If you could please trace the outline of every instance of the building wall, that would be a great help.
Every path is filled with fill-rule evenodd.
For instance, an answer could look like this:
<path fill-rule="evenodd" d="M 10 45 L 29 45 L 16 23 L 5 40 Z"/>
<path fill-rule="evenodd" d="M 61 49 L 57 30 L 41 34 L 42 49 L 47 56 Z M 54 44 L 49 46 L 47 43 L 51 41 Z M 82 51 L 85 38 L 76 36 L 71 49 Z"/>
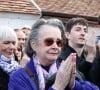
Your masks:
<path fill-rule="evenodd" d="M 18 28 L 19 29 L 23 27 L 23 26 L 27 26 L 26 25 L 31 27 L 36 20 L 40 18 L 40 16 L 38 15 L 22 14 L 14 13 L 3 12 L 0 12 L 0 26 L 5 25 L 12 27 L 13 29 Z"/>
<path fill-rule="evenodd" d="M 94 30 L 96 34 L 96 36 L 100 36 L 100 28 L 94 27 L 90 27 L 88 28 L 89 32 L 89 35 L 91 35 Z"/>
<path fill-rule="evenodd" d="M 38 18 L 39 20 L 40 16 L 38 15 L 26 14 L 12 13 L 4 12 L 0 12 L 0 26 L 4 25 L 7 26 L 5 25 L 12 27 L 13 29 L 18 28 L 19 29 L 23 27 L 23 26 L 27 26 L 26 25 L 31 27 Z M 95 31 L 97 36 L 100 36 L 100 28 L 93 27 L 89 27 L 88 31 L 89 29 L 89 35 L 91 35 L 92 31 Z"/>

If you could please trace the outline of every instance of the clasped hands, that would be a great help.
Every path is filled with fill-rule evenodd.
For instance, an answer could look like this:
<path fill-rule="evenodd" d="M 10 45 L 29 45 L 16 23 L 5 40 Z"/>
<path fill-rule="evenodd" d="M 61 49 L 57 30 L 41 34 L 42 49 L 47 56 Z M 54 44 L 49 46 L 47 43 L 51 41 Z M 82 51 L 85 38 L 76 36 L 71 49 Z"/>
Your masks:
<path fill-rule="evenodd" d="M 73 88 L 75 83 L 75 79 L 76 67 L 76 53 L 71 53 L 73 54 L 70 54 L 68 58 L 66 60 L 62 61 L 62 62 L 59 69 L 57 73 L 55 82 L 52 87 L 56 90 L 64 90 L 66 86 L 67 87 L 68 85 L 69 88 Z"/>

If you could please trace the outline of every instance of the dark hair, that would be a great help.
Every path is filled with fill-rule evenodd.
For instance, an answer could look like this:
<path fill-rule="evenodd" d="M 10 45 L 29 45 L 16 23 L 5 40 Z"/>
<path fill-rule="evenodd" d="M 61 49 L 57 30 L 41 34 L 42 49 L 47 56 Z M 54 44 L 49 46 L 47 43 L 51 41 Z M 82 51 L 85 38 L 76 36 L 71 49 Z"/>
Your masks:
<path fill-rule="evenodd" d="M 81 25 L 86 26 L 88 29 L 88 23 L 86 19 L 77 17 L 78 18 L 73 18 L 68 21 L 68 23 L 67 21 L 65 25 L 66 31 L 67 32 L 71 32 L 71 30 L 73 26 L 78 24 Z"/>
<path fill-rule="evenodd" d="M 52 19 L 44 20 L 46 19 L 40 19 L 33 24 L 35 25 L 33 25 L 29 36 L 26 44 L 25 50 L 26 54 L 30 57 L 34 54 L 36 54 L 36 53 L 32 48 L 30 44 L 31 39 L 32 40 L 37 41 L 39 38 L 39 34 L 41 30 L 41 27 L 44 25 L 48 25 L 52 26 L 57 27 L 60 29 L 61 33 L 62 36 L 61 36 L 64 41 L 65 37 L 64 35 L 65 31 L 65 28 L 62 22 L 58 19 L 54 19 L 56 18 Z"/>

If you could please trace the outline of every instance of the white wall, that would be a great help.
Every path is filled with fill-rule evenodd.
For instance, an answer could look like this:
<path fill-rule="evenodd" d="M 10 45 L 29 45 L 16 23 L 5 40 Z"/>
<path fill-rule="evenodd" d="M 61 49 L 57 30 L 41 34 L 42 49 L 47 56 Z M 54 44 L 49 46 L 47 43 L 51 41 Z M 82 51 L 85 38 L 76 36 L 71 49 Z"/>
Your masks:
<path fill-rule="evenodd" d="M 88 29 L 89 33 L 90 36 L 93 30 L 94 31 L 96 32 L 96 36 L 100 36 L 100 28 L 93 27 L 89 27 Z"/>
<path fill-rule="evenodd" d="M 38 15 L 26 14 L 12 13 L 4 12 L 0 12 L 0 26 L 5 25 L 12 27 L 13 29 L 18 28 L 19 29 L 26 25 L 30 26 L 31 27 L 38 18 L 39 20 L 40 16 Z M 100 36 L 100 28 L 93 27 L 89 27 L 88 31 L 89 29 L 89 35 L 91 35 L 91 32 L 95 30 L 96 32 L 97 37 L 99 34 Z"/>
<path fill-rule="evenodd" d="M 13 28 L 13 29 L 18 28 L 19 29 L 26 25 L 27 25 L 31 27 L 36 20 L 40 18 L 40 16 L 39 15 L 25 14 L 12 13 L 4 12 L 0 12 L 0 26 L 5 25 L 7 25 Z"/>

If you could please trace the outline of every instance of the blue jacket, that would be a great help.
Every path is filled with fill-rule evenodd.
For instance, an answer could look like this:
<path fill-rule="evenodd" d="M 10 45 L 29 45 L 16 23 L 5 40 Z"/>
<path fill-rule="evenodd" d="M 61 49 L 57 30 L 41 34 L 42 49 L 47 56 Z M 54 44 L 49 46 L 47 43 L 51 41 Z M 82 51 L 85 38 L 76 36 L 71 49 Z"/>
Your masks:
<path fill-rule="evenodd" d="M 11 74 L 10 78 L 9 87 L 8 85 L 9 89 L 7 90 L 38 90 L 36 83 L 32 80 L 25 70 L 24 68 L 21 68 L 19 69 L 15 72 Z M 89 83 L 90 82 L 75 81 L 75 87 L 72 89 L 68 89 L 71 90 L 99 90 L 99 88 L 93 84 Z M 30 61 L 27 65 L 34 74 L 35 77 L 38 81 L 38 79 L 35 67 L 34 68 L 34 64 L 32 60 L 30 60 Z M 54 90 L 51 86 L 48 90 Z"/>

